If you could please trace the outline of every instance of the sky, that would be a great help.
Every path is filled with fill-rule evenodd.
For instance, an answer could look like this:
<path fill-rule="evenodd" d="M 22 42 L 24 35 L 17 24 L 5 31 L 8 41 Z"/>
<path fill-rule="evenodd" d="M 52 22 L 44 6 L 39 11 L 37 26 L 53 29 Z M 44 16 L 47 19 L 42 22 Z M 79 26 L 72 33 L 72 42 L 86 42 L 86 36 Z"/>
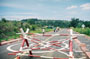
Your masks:
<path fill-rule="evenodd" d="M 5 18 L 11 20 L 18 20 L 30 18 L 46 19 L 50 19 L 61 20 L 70 20 L 72 18 L 79 18 L 81 20 L 90 20 L 90 0 L 0 0 L 0 19 L 3 18 Z"/>

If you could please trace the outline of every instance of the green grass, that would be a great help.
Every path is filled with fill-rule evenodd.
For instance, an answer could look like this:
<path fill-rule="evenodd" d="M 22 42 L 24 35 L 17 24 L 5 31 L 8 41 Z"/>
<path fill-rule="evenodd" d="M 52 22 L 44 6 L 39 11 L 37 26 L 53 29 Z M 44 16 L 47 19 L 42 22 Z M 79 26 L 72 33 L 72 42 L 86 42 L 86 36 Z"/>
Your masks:
<path fill-rule="evenodd" d="M 86 35 L 90 36 L 90 28 L 84 28 L 86 29 L 78 28 L 73 28 L 73 30 L 82 34 L 86 34 Z"/>
<path fill-rule="evenodd" d="M 46 29 L 46 32 L 53 31 L 53 29 Z"/>
<path fill-rule="evenodd" d="M 10 39 L 15 39 L 19 37 L 19 36 L 20 35 L 16 34 L 12 36 L 8 36 L 8 38 L 4 38 L 0 40 L 1 41 L 6 40 L 4 41 L 8 41 Z"/>
<path fill-rule="evenodd" d="M 30 31 L 30 33 L 42 33 L 42 29 L 38 29 L 34 31 Z"/>
<path fill-rule="evenodd" d="M 15 39 L 19 37 L 19 34 L 16 34 L 12 36 L 8 36 L 8 38 L 6 38 L 0 39 L 0 41 L 4 41 L 2 40 L 8 41 L 10 39 Z M 34 31 L 30 31 L 30 33 L 42 33 L 42 29 L 38 29 Z M 46 27 L 45 31 L 48 32 L 54 30 L 52 29 L 47 29 Z"/>
<path fill-rule="evenodd" d="M 38 29 L 34 31 L 30 31 L 30 33 L 42 33 L 42 29 Z M 54 30 L 52 29 L 47 29 L 46 27 L 45 32 L 48 32 Z"/>

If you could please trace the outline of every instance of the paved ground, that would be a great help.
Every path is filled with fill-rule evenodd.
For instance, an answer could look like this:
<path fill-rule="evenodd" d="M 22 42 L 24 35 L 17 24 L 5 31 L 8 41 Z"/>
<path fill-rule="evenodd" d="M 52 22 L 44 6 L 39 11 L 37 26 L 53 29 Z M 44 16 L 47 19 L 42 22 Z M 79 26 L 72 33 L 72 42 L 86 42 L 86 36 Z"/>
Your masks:
<path fill-rule="evenodd" d="M 16 51 L 17 50 L 18 51 L 20 47 L 21 43 L 21 41 L 17 42 L 5 45 L 1 46 L 0 47 L 0 59 L 13 59 L 17 56 L 8 55 L 8 53 L 10 53 L 12 51 Z M 37 36 L 33 38 L 41 39 L 39 40 L 47 42 L 50 41 L 56 41 L 61 40 L 65 41 L 63 40 L 67 38 L 68 40 L 69 36 L 57 36 L 59 35 L 51 37 L 41 36 Z M 39 53 L 35 53 L 33 54 L 42 56 L 51 57 L 56 57 L 61 58 L 59 57 L 64 58 L 68 58 L 68 56 L 60 52 L 53 51 L 53 52 Z M 73 43 L 74 45 L 73 46 L 74 50 L 73 48 L 74 52 L 74 54 L 76 58 L 80 58 L 84 57 L 84 56 L 78 46 L 74 41 Z M 78 39 L 82 42 L 86 43 L 87 45 L 87 49 L 88 47 L 90 52 L 90 40 L 89 40 L 83 36 L 78 36 Z M 63 29 L 57 32 L 50 32 L 46 34 L 65 34 L 63 33 L 68 34 L 69 34 L 69 33 L 68 29 Z M 27 57 L 23 56 L 25 57 L 21 57 L 21 59 L 46 59 L 44 58 L 39 58 L 31 57 Z M 50 46 L 50 47 L 58 49 L 62 49 L 62 47 Z M 60 44 L 65 47 L 67 45 L 64 44 Z M 10 48 L 12 50 L 7 50 L 7 48 Z M 35 52 L 40 51 L 38 50 L 34 50 L 36 51 L 32 51 Z M 64 42 L 67 44 L 68 44 L 68 41 Z M 67 53 L 68 55 L 68 52 L 64 52 Z M 42 51 L 44 50 L 39 50 Z M 30 41 L 29 43 L 31 43 Z M 66 49 L 68 49 L 67 47 Z M 46 50 L 45 49 L 45 51 L 46 51 Z"/>

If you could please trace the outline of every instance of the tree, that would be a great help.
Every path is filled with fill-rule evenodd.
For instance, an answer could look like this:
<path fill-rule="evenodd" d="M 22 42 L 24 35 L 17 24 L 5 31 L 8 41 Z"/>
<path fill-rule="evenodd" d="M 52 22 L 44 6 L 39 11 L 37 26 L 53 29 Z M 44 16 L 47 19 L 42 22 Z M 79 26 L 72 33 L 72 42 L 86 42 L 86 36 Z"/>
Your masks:
<path fill-rule="evenodd" d="M 85 21 L 84 24 L 86 27 L 90 27 L 90 21 Z"/>
<path fill-rule="evenodd" d="M 77 27 L 77 26 L 79 22 L 79 18 L 72 18 L 70 24 L 71 27 Z"/>
<path fill-rule="evenodd" d="M 28 22 L 30 24 L 35 24 L 37 20 L 38 22 L 38 19 L 37 19 L 25 19 L 21 21 L 24 22 Z"/>
<path fill-rule="evenodd" d="M 1 22 L 6 22 L 8 21 L 4 18 L 0 19 L 3 21 Z"/>

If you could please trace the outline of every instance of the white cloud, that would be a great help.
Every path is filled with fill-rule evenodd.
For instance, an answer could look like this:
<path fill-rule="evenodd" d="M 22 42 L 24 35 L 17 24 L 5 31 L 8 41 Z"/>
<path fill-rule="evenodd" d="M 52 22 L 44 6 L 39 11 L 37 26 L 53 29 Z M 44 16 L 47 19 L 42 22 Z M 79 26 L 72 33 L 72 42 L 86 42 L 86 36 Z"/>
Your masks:
<path fill-rule="evenodd" d="M 87 3 L 85 4 L 79 6 L 84 10 L 90 10 L 90 3 Z"/>
<path fill-rule="evenodd" d="M 40 19 L 42 17 L 38 16 L 0 16 L 0 18 L 5 18 L 11 20 L 19 20 L 31 18 L 36 18 Z"/>
<path fill-rule="evenodd" d="M 73 5 L 66 8 L 67 9 L 73 9 L 78 7 Z"/>

